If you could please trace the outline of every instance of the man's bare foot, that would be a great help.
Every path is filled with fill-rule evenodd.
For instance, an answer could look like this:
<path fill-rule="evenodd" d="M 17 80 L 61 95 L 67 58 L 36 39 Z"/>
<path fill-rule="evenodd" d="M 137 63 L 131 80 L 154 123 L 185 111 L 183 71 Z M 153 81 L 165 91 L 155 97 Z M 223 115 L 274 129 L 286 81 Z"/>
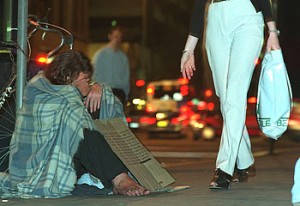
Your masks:
<path fill-rule="evenodd" d="M 126 173 L 122 173 L 120 174 L 114 178 L 112 182 L 114 187 L 113 190 L 114 194 L 124 195 L 131 196 L 139 196 L 146 195 L 150 194 L 150 191 L 146 189 L 141 186 L 131 178 Z"/>

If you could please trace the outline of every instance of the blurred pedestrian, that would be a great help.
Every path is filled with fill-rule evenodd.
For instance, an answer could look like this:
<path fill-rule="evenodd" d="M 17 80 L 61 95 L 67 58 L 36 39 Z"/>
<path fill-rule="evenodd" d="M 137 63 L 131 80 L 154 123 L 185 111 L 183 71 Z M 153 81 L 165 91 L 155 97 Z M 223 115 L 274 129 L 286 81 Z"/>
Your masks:
<path fill-rule="evenodd" d="M 297 162 L 296 162 L 294 174 L 294 184 L 292 188 L 292 202 L 293 206 L 300 206 L 300 157 Z"/>
<path fill-rule="evenodd" d="M 109 32 L 108 36 L 109 42 L 105 47 L 96 52 L 93 58 L 93 62 L 95 71 L 93 76 L 93 80 L 106 84 L 112 88 L 113 92 L 120 100 L 124 104 L 128 97 L 130 89 L 130 75 L 129 62 L 127 57 L 125 53 L 120 49 L 123 38 L 123 31 L 121 27 L 113 27 Z"/>
<path fill-rule="evenodd" d="M 247 100 L 247 94 L 256 62 L 261 52 L 263 42 L 264 28 L 264 19 L 268 29 L 268 39 L 266 45 L 267 52 L 274 50 L 280 49 L 278 37 L 279 34 L 273 17 L 271 0 L 195 0 L 194 8 L 191 20 L 190 30 L 181 60 L 181 71 L 184 78 L 191 79 L 195 71 L 194 50 L 199 38 L 205 36 L 205 45 L 209 63 L 212 73 L 216 93 L 220 100 L 220 107 L 224 122 L 219 150 L 216 162 L 216 168 L 215 173 L 209 185 L 209 189 L 228 189 L 230 185 L 235 168 L 237 165 L 237 181 L 244 182 L 248 179 L 247 169 L 254 164 L 254 159 L 251 150 L 251 146 L 249 137 L 245 123 Z M 203 29 L 204 21 L 206 25 L 205 34 L 203 36 Z M 207 6 L 207 16 L 204 14 Z"/>

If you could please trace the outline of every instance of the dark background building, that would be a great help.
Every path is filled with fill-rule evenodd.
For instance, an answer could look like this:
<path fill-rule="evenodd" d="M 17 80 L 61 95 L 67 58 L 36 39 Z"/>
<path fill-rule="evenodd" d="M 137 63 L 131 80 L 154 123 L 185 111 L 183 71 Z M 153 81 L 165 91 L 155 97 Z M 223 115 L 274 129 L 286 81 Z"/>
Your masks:
<path fill-rule="evenodd" d="M 281 45 L 283 50 L 284 57 L 286 62 L 287 69 L 290 77 L 294 97 L 300 98 L 300 83 L 299 79 L 300 73 L 300 63 L 299 59 L 300 51 L 300 14 L 299 10 L 300 2 L 297 0 L 288 0 L 290 1 L 282 0 L 278 0 L 278 26 L 281 31 L 280 40 Z"/>

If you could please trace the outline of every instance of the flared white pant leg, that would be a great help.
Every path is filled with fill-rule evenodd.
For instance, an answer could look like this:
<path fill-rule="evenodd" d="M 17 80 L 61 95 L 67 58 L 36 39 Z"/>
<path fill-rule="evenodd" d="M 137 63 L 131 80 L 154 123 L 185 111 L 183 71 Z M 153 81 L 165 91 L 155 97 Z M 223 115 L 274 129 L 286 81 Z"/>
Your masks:
<path fill-rule="evenodd" d="M 216 167 L 231 175 L 232 175 L 236 164 L 239 169 L 245 169 L 254 163 L 249 136 L 245 124 L 247 100 L 247 95 L 256 61 L 261 51 L 263 40 L 263 31 L 264 23 L 261 13 L 257 13 L 249 0 L 231 0 L 212 4 L 209 7 L 206 35 L 206 48 L 209 62 L 212 72 L 216 92 L 220 99 L 220 106 L 224 122 L 219 151 L 216 163 Z"/>

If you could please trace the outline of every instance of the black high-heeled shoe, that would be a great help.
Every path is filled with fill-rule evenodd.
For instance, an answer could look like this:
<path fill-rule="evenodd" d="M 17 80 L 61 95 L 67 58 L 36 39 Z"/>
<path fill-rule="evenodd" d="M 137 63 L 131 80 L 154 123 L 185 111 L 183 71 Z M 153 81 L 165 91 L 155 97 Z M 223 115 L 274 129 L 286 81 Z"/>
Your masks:
<path fill-rule="evenodd" d="M 252 177 L 256 175 L 256 170 L 254 165 L 251 165 L 251 166 L 245 169 L 238 169 L 236 168 L 235 172 L 232 179 L 232 182 L 246 182 L 248 181 L 248 177 Z"/>
<path fill-rule="evenodd" d="M 247 169 L 241 169 L 243 170 L 237 169 L 235 175 L 233 177 L 232 182 L 248 182 L 248 174 Z"/>
<path fill-rule="evenodd" d="M 232 177 L 232 176 L 222 171 L 221 169 L 217 169 L 210 183 L 209 188 L 210 189 L 228 189 L 230 188 L 230 184 Z"/>

